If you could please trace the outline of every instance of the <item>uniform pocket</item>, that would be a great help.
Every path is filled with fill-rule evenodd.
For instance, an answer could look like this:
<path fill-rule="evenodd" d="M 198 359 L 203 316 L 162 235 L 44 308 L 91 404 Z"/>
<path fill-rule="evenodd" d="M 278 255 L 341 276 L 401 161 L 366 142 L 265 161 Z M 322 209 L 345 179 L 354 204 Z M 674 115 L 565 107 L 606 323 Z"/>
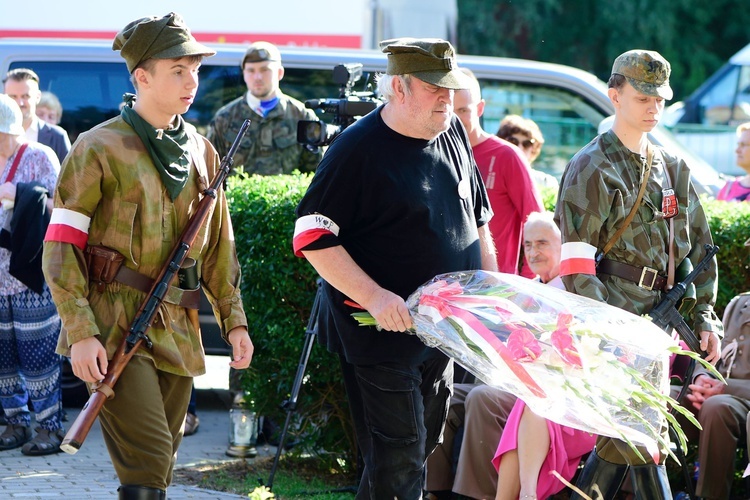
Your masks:
<path fill-rule="evenodd" d="M 138 204 L 119 200 L 115 208 L 113 216 L 112 223 L 108 225 L 102 240 L 102 245 L 117 250 L 133 263 L 138 263 L 139 255 L 135 255 L 132 242 Z"/>
<path fill-rule="evenodd" d="M 356 373 L 367 417 L 367 425 L 372 433 L 384 442 L 392 445 L 405 446 L 417 442 L 418 438 L 415 397 L 417 396 L 419 384 L 414 375 L 408 372 L 381 365 L 356 366 Z"/>

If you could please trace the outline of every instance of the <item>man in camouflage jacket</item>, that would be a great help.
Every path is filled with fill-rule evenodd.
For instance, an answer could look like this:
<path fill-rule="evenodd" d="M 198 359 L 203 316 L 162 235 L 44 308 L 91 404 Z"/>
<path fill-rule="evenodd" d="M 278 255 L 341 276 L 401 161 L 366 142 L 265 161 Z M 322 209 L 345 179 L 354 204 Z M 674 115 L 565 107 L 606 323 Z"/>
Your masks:
<path fill-rule="evenodd" d="M 194 39 L 178 14 L 171 13 L 161 18 L 143 18 L 128 24 L 116 37 L 112 48 L 121 52 L 136 88 L 137 98 L 122 109 L 122 114 L 79 136 L 63 166 L 54 195 L 54 207 L 44 246 L 43 269 L 63 324 L 57 352 L 70 356 L 75 375 L 91 384 L 103 380 L 113 355 L 134 318 L 149 289 L 126 277 L 125 271 L 146 281 L 156 279 L 188 222 L 195 213 L 203 193 L 218 170 L 219 158 L 211 144 L 182 119 L 196 95 L 201 58 L 215 53 Z M 99 416 L 105 442 L 120 482 L 119 499 L 165 499 L 182 434 L 193 378 L 206 372 L 200 333 L 182 301 L 184 295 L 172 284 L 147 335 L 153 346 L 139 348 L 114 387 L 115 397 L 106 401 Z M 253 353 L 240 293 L 240 271 L 226 197 L 220 189 L 216 201 L 187 255 L 196 262 L 197 275 L 209 299 L 225 339 L 233 346 L 231 366 L 240 369 L 248 367 Z M 94 246 L 102 246 L 123 256 L 122 270 L 113 281 L 91 279 L 86 254 Z"/>
<path fill-rule="evenodd" d="M 277 47 L 267 42 L 255 42 L 248 48 L 241 65 L 244 79 L 249 91 L 218 110 L 209 126 L 207 137 L 213 143 L 221 157 L 225 156 L 245 119 L 251 119 L 251 124 L 240 145 L 234 158 L 234 169 L 252 174 L 268 175 L 288 174 L 297 169 L 302 172 L 313 172 L 322 156 L 322 151 L 313 152 L 297 142 L 297 125 L 300 120 L 317 120 L 315 113 L 297 100 L 284 94 L 278 86 L 284 74 L 280 53 Z"/>
<path fill-rule="evenodd" d="M 609 96 L 615 108 L 615 118 L 612 129 L 600 135 L 576 154 L 567 167 L 562 179 L 556 215 L 562 234 L 561 276 L 567 290 L 626 310 L 639 315 L 647 314 L 661 299 L 667 280 L 671 226 L 673 233 L 672 250 L 676 267 L 687 270 L 704 256 L 704 245 L 713 242 L 703 209 L 690 181 L 690 172 L 684 161 L 649 143 L 647 134 L 657 125 L 664 107 L 664 100 L 673 97 L 669 82 L 670 65 L 662 56 L 653 51 L 633 50 L 623 54 L 615 60 L 609 84 Z M 593 486 L 597 485 L 605 498 L 613 498 L 630 466 L 631 478 L 638 498 L 671 498 L 665 467 L 652 461 L 643 462 L 623 441 L 601 436 L 579 479 L 578 487 L 591 496 Z M 717 285 L 716 262 L 695 281 L 696 299 L 692 312 L 693 327 L 701 339 L 701 348 L 708 353 L 707 360 L 714 362 L 718 359 L 721 324 L 713 310 Z M 651 164 L 644 197 L 633 219 L 608 253 L 599 261 L 603 249 L 621 226 L 634 205 L 649 163 Z M 641 455 L 650 458 L 644 448 Z"/>

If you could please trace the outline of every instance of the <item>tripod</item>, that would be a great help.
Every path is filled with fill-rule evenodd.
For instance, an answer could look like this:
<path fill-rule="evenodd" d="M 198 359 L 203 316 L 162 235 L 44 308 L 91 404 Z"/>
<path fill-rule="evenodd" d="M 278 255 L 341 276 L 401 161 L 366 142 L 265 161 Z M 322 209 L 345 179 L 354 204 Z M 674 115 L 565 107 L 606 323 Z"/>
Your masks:
<path fill-rule="evenodd" d="M 281 454 L 283 450 L 287 433 L 291 418 L 297 407 L 297 401 L 307 365 L 314 343 L 317 332 L 318 321 L 320 302 L 322 291 L 323 278 L 318 278 L 316 282 L 317 288 L 309 319 L 305 332 L 305 342 L 301 354 L 295 378 L 292 388 L 290 396 L 282 405 L 286 412 L 286 419 L 280 436 L 277 450 L 270 473 L 267 485 L 268 489 L 272 490 L 273 482 L 275 474 Z"/>

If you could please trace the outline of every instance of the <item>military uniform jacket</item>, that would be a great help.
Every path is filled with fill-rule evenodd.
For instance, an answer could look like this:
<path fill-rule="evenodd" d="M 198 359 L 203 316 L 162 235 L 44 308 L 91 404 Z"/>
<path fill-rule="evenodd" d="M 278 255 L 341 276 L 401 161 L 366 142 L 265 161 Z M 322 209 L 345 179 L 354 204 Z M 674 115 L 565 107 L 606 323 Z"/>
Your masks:
<path fill-rule="evenodd" d="M 561 230 L 563 242 L 561 272 L 567 290 L 623 309 L 638 315 L 647 314 L 661 299 L 662 292 L 643 288 L 628 280 L 594 271 L 594 259 L 624 222 L 636 200 L 646 159 L 626 148 L 612 130 L 599 136 L 577 153 L 567 166 L 562 178 L 555 216 Z M 669 222 L 655 214 L 662 208 L 662 189 L 670 185 L 676 193 L 680 213 L 674 219 L 674 253 L 676 267 L 687 258 L 694 266 L 705 254 L 703 246 L 712 242 L 709 226 L 703 209 L 690 180 L 690 172 L 685 162 L 658 147 L 654 147 L 655 153 L 644 199 L 631 222 L 605 258 L 640 267 L 648 266 L 666 277 L 668 262 Z M 721 324 L 713 310 L 717 286 L 717 268 L 715 263 L 695 280 L 696 304 L 692 311 L 695 331 L 722 331 Z M 577 261 L 584 266 L 572 264 Z"/>
<path fill-rule="evenodd" d="M 249 174 L 271 175 L 288 174 L 297 169 L 304 173 L 314 171 L 323 153 L 313 153 L 297 142 L 297 125 L 300 120 L 317 120 L 315 113 L 296 100 L 278 91 L 279 103 L 264 117 L 251 110 L 245 94 L 218 110 L 209 126 L 207 137 L 213 144 L 222 158 L 227 154 L 244 121 L 249 118 L 251 123 L 234 157 L 234 171 L 244 171 Z"/>
<path fill-rule="evenodd" d="M 725 310 L 723 320 L 725 336 L 722 342 L 722 355 L 715 367 L 728 383 L 723 392 L 750 401 L 750 293 L 746 292 L 733 298 Z M 703 366 L 697 365 L 694 377 L 703 374 L 711 376 Z"/>
<path fill-rule="evenodd" d="M 120 117 L 116 117 L 81 135 L 75 143 L 62 168 L 54 198 L 55 206 L 45 242 L 43 264 L 44 272 L 63 324 L 57 349 L 60 354 L 69 355 L 71 344 L 88 337 L 99 335 L 110 359 L 118 347 L 146 294 L 115 281 L 107 285 L 101 293 L 94 284 L 89 285 L 83 250 L 86 245 L 102 245 L 118 251 L 125 257 L 124 265 L 152 278 L 156 278 L 191 216 L 197 209 L 203 191 L 214 177 L 219 165 L 218 156 L 209 142 L 188 125 L 191 168 L 186 186 L 173 202 L 167 194 L 159 175 L 140 138 Z M 196 260 L 202 286 L 213 307 L 224 338 L 232 328 L 247 325 L 240 294 L 240 270 L 235 251 L 233 232 L 224 191 L 220 190 L 217 200 L 197 236 L 188 256 Z M 182 307 L 164 302 L 147 334 L 153 343 L 153 349 L 140 348 L 136 355 L 152 358 L 159 370 L 186 376 L 196 376 L 206 372 L 200 333 L 194 329 Z"/>

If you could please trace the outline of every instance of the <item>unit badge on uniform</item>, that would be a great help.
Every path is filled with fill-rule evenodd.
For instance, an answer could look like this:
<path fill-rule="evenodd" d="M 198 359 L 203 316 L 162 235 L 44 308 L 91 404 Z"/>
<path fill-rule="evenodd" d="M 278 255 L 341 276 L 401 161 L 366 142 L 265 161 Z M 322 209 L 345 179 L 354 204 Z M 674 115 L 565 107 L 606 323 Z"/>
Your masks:
<path fill-rule="evenodd" d="M 663 218 L 668 219 L 678 215 L 679 212 L 677 200 L 674 189 L 669 188 L 663 189 L 662 208 Z"/>

